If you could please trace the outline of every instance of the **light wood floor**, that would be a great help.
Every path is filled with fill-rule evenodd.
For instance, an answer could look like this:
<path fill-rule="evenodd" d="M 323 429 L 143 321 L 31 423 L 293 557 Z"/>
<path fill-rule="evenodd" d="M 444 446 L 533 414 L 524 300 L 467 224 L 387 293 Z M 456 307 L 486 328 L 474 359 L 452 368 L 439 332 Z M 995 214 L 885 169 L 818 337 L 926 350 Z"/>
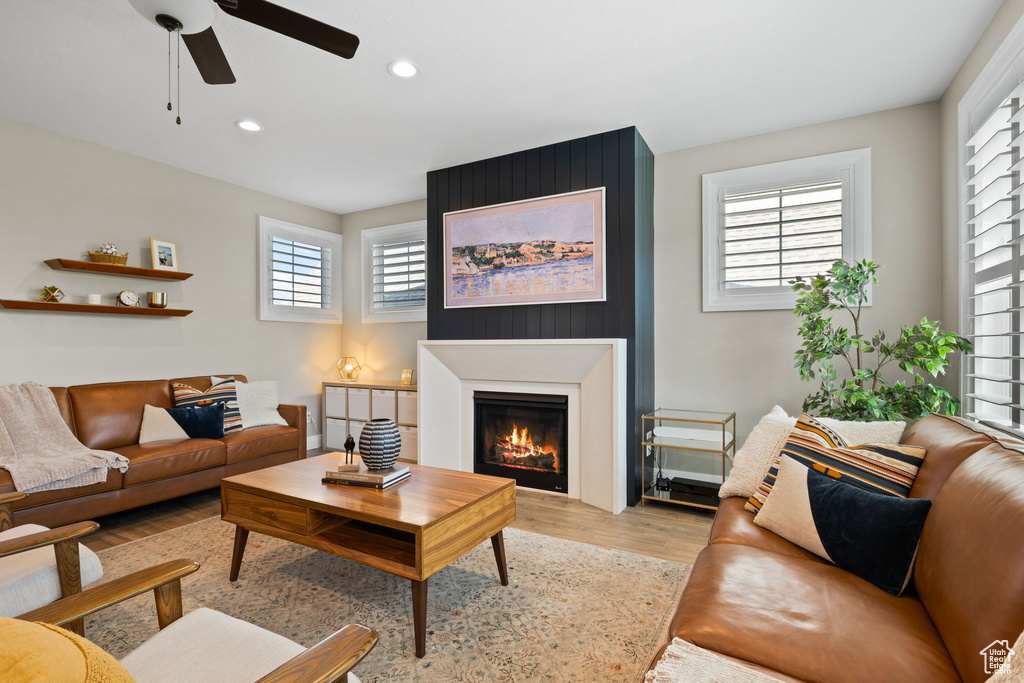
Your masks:
<path fill-rule="evenodd" d="M 519 489 L 517 493 L 517 519 L 513 527 L 556 537 L 608 547 L 689 564 L 706 544 L 713 516 L 711 512 L 669 504 L 649 504 L 645 507 L 628 508 L 618 516 L 564 497 Z M 219 489 L 211 489 L 175 499 L 99 518 L 100 530 L 82 539 L 94 552 L 219 515 L 220 511 Z"/>

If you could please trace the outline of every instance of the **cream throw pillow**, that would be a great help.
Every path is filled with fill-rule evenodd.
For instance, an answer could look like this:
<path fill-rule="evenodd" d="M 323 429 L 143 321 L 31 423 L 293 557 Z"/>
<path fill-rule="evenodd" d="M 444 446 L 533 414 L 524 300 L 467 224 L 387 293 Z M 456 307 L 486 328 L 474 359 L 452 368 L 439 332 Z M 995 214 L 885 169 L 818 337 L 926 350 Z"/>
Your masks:
<path fill-rule="evenodd" d="M 736 454 L 730 474 L 720 489 L 720 497 L 740 496 L 748 498 L 754 494 L 783 448 L 798 418 L 789 416 L 781 406 L 776 406 L 760 420 Z M 907 423 L 901 421 L 869 422 L 843 421 L 827 418 L 815 418 L 838 433 L 846 442 L 853 445 L 870 444 L 899 444 Z"/>
<path fill-rule="evenodd" d="M 287 422 L 280 414 L 277 409 L 279 404 L 278 389 L 278 381 L 243 382 L 235 380 L 236 393 L 243 429 L 269 425 L 278 425 L 287 426 Z M 226 378 L 211 377 L 212 382 L 222 381 Z"/>

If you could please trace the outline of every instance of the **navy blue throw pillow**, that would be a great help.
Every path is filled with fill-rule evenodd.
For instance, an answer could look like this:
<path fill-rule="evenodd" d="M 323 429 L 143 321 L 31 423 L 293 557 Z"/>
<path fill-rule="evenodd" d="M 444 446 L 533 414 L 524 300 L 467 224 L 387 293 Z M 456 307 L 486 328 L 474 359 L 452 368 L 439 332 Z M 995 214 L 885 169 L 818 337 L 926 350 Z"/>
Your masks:
<path fill-rule="evenodd" d="M 754 519 L 755 523 L 812 552 L 841 568 L 869 581 L 892 595 L 899 595 L 909 582 L 923 527 L 931 505 L 931 500 L 902 498 L 866 490 L 808 468 L 784 454 L 779 463 L 779 474 L 764 504 Z"/>
<path fill-rule="evenodd" d="M 216 439 L 224 437 L 224 423 L 225 403 L 217 402 L 203 406 L 195 407 L 173 408 L 166 409 L 168 413 L 190 438 L 201 438 Z"/>

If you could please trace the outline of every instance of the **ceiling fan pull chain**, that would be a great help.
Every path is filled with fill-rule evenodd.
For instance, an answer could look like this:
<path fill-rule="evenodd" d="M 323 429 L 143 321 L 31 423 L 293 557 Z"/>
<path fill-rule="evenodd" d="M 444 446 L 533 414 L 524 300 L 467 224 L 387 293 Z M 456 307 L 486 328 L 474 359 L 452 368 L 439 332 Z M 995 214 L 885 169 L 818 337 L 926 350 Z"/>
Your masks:
<path fill-rule="evenodd" d="M 175 32 L 178 36 L 177 45 L 177 72 L 176 76 L 177 80 L 177 91 L 178 115 L 176 118 L 176 124 L 181 126 L 181 121 L 180 112 L 181 108 L 180 87 L 180 57 L 181 35 L 180 30 Z"/>
<path fill-rule="evenodd" d="M 171 96 L 171 81 L 172 77 L 171 70 L 171 33 L 168 31 L 168 95 L 167 110 L 172 111 Z"/>

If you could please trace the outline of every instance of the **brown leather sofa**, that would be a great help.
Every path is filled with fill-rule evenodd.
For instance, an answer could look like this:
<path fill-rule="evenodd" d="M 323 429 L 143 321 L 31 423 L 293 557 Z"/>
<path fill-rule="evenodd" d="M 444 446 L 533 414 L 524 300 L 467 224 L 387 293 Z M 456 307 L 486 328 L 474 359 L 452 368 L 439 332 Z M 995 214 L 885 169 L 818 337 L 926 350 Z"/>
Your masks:
<path fill-rule="evenodd" d="M 925 447 L 928 452 L 910 496 L 934 501 L 923 531 L 911 587 L 896 598 L 754 524 L 740 497 L 724 499 L 716 515 L 708 546 L 700 553 L 671 625 L 669 634 L 786 679 L 826 683 L 908 681 L 963 681 L 974 683 L 988 679 L 981 651 L 994 641 L 1006 640 L 1012 645 L 1024 629 L 1024 443 L 999 438 L 961 419 L 932 415 L 918 422 L 905 434 L 903 442 Z"/>
<path fill-rule="evenodd" d="M 172 383 L 184 383 L 201 390 L 209 389 L 211 383 L 209 375 L 168 380 L 132 381 L 51 388 L 64 419 L 78 439 L 89 448 L 112 451 L 125 455 L 131 463 L 127 471 L 110 470 L 103 484 L 33 493 L 13 504 L 19 524 L 32 523 L 53 527 L 100 516 L 218 486 L 224 477 L 306 458 L 306 405 L 280 405 L 277 409 L 288 424 L 257 427 L 234 432 L 216 440 L 200 439 L 138 443 L 144 404 L 170 408 L 174 405 Z M 6 470 L 0 468 L 0 494 L 15 491 L 12 480 Z M 236 374 L 231 375 L 244 382 L 246 376 Z"/>

